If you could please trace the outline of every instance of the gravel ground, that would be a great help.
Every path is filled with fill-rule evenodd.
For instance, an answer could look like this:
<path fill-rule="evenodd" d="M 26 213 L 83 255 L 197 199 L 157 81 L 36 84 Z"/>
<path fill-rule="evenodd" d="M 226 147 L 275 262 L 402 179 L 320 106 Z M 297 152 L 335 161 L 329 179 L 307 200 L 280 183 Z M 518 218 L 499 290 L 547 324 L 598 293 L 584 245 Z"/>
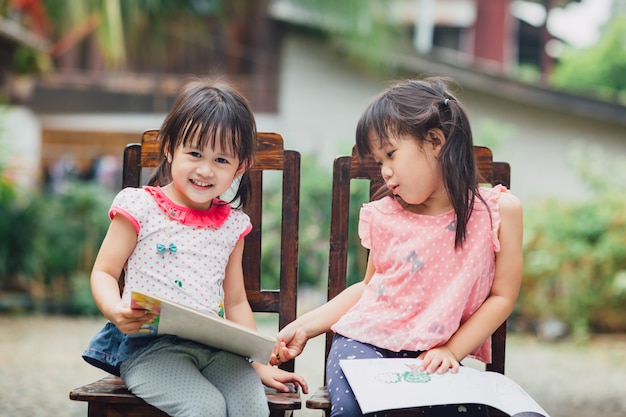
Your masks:
<path fill-rule="evenodd" d="M 68 394 L 71 389 L 104 376 L 103 372 L 84 363 L 79 355 L 89 339 L 102 325 L 102 319 L 77 319 L 54 317 L 14 317 L 0 316 L 0 417 L 86 417 L 86 404 L 68 400 Z M 553 417 L 626 417 L 626 335 L 594 338 L 588 345 L 578 346 L 565 343 L 544 344 L 531 337 L 510 335 L 507 347 L 507 375 L 517 382 Z M 310 341 L 297 364 L 297 371 L 307 378 L 312 391 L 321 384 L 323 339 L 317 338 Z M 321 413 L 303 409 L 295 414 L 300 417 L 319 417 Z"/>

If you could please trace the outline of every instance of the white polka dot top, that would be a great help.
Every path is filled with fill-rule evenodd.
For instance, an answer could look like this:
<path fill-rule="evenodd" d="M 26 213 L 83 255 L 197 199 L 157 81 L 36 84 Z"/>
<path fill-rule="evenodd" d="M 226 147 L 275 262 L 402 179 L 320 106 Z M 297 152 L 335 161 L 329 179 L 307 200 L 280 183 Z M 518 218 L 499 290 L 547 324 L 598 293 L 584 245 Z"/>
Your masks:
<path fill-rule="evenodd" d="M 129 301 L 131 290 L 137 289 L 198 310 L 223 315 L 223 294 L 222 285 L 228 260 L 238 240 L 242 239 L 252 229 L 249 217 L 240 210 L 232 209 L 226 202 L 216 199 L 208 210 L 196 210 L 178 205 L 168 198 L 159 187 L 125 188 L 115 197 L 108 216 L 123 215 L 134 224 L 137 234 L 137 244 L 126 265 L 123 299 Z"/>
<path fill-rule="evenodd" d="M 444 344 L 469 317 L 476 311 L 489 295 L 495 272 L 495 253 L 500 249 L 497 233 L 500 222 L 499 199 L 502 192 L 509 192 L 503 187 L 499 186 L 492 188 L 481 188 L 480 192 L 489 206 L 491 214 L 477 197 L 467 228 L 467 236 L 462 248 L 454 249 L 456 222 L 454 210 L 434 217 L 405 211 L 395 199 L 388 197 L 364 205 L 360 212 L 359 233 L 363 246 L 370 249 L 375 263 L 376 271 L 360 299 L 332 328 L 335 332 L 356 340 L 394 351 L 406 350 L 415 351 L 425 350 Z M 486 363 L 491 361 L 490 342 L 489 338 L 472 356 Z"/>

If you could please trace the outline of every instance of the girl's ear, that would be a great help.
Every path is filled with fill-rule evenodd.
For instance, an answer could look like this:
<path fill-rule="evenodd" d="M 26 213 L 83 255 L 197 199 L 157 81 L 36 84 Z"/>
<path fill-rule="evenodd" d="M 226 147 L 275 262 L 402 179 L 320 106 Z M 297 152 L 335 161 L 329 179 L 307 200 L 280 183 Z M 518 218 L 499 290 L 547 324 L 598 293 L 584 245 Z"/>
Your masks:
<path fill-rule="evenodd" d="M 241 175 L 251 168 L 253 164 L 253 162 L 252 160 L 248 162 L 241 162 L 235 174 L 235 177 L 237 177 Z"/>
<path fill-rule="evenodd" d="M 433 148 L 433 151 L 438 155 L 442 148 L 445 143 L 446 139 L 441 129 L 433 128 L 427 132 L 428 143 L 429 142 Z"/>

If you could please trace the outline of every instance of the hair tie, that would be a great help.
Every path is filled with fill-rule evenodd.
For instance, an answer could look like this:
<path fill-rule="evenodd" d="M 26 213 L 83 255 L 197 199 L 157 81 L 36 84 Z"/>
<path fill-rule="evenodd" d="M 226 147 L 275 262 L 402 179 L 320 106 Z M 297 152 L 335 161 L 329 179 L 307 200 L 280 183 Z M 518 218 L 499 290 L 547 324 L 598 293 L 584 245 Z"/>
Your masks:
<path fill-rule="evenodd" d="M 444 101 L 444 105 L 447 106 L 448 106 L 449 99 L 447 98 L 445 98 Z"/>

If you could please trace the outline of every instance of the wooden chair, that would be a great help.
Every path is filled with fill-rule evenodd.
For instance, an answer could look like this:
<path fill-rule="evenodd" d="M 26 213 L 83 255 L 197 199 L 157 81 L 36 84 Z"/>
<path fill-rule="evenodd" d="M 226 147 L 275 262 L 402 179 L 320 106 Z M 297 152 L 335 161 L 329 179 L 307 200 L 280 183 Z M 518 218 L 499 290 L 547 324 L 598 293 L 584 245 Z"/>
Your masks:
<path fill-rule="evenodd" d="M 253 229 L 245 239 L 243 262 L 246 289 L 248 298 L 253 311 L 258 312 L 274 313 L 278 315 L 278 327 L 282 328 L 296 318 L 298 249 L 299 206 L 300 184 L 300 155 L 298 151 L 284 149 L 282 136 L 272 133 L 258 133 L 258 150 L 251 172 L 252 192 L 251 203 L 245 210 L 251 219 Z M 264 171 L 282 171 L 282 199 L 280 260 L 280 288 L 276 290 L 264 290 L 261 286 L 261 237 L 263 197 L 263 175 Z M 120 417 L 167 416 L 163 412 L 149 405 L 128 391 L 119 377 L 107 376 L 99 380 L 70 391 L 70 399 L 88 402 L 88 417 Z M 124 151 L 123 174 L 123 187 L 140 187 L 143 169 L 156 167 L 160 161 L 159 154 L 158 129 L 144 132 L 141 144 L 128 144 Z M 293 410 L 301 409 L 301 399 L 299 393 L 277 393 L 268 389 L 267 396 L 271 416 L 291 416 Z M 294 371 L 294 361 L 281 365 L 282 369 Z"/>
<path fill-rule="evenodd" d="M 380 168 L 373 159 L 360 161 L 353 148 L 353 155 L 339 157 L 334 161 L 333 172 L 331 220 L 328 283 L 328 300 L 333 298 L 346 288 L 348 237 L 349 215 L 351 180 L 364 180 L 369 181 L 369 192 L 370 200 L 384 183 L 380 173 Z M 502 162 L 493 162 L 491 150 L 485 147 L 475 146 L 475 154 L 479 170 L 483 181 L 492 185 L 501 184 L 508 188 L 510 184 L 510 167 L 508 163 Z M 503 323 L 492 336 L 492 351 L 493 361 L 486 369 L 504 374 L 506 333 L 506 323 Z M 316 409 L 324 411 L 324 415 L 330 415 L 330 403 L 326 387 L 322 387 L 312 394 L 306 401 L 306 407 L 310 409 Z M 389 410 L 386 415 L 402 416 L 421 415 L 419 409 Z M 325 355 L 328 356 L 334 332 L 327 332 L 326 337 L 326 344 Z M 500 411 L 493 409 L 489 411 L 491 416 L 505 416 Z M 383 415 L 377 412 L 377 416 Z"/>

